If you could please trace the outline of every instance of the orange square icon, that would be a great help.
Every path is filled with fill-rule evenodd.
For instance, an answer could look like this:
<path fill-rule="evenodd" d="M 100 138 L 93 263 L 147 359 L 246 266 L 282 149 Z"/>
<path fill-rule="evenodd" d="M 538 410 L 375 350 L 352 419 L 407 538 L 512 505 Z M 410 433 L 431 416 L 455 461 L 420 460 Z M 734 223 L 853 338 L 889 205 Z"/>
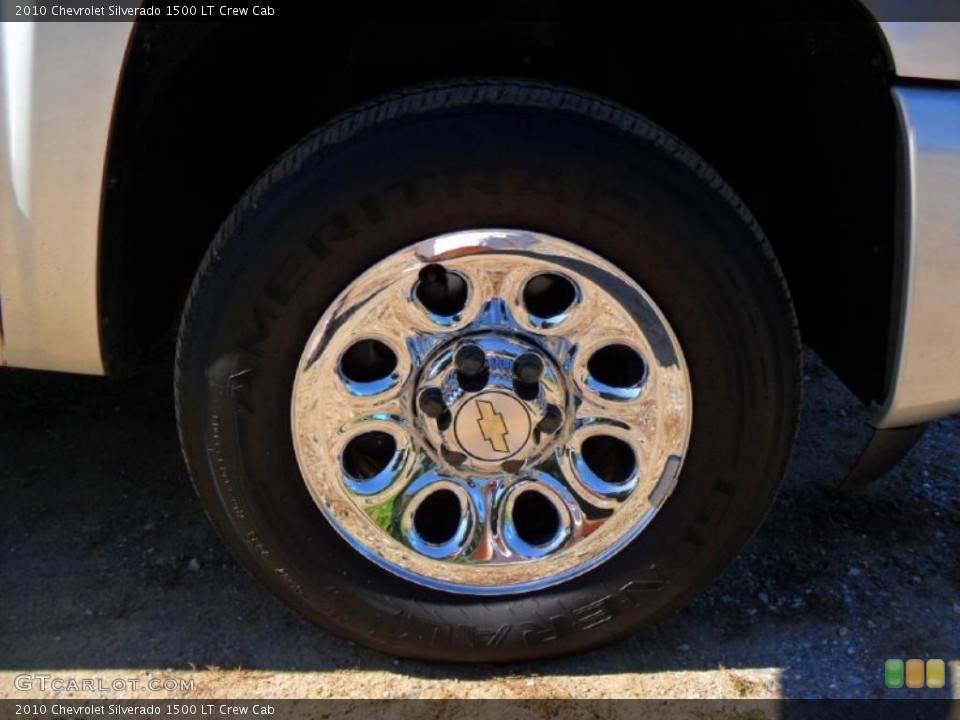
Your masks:
<path fill-rule="evenodd" d="M 924 685 L 924 661 L 920 659 L 908 659 L 905 665 L 905 683 L 908 688 L 922 688 Z"/>
<path fill-rule="evenodd" d="M 945 684 L 945 662 L 941 659 L 929 659 L 926 664 L 926 683 L 928 688 L 943 688 Z"/>

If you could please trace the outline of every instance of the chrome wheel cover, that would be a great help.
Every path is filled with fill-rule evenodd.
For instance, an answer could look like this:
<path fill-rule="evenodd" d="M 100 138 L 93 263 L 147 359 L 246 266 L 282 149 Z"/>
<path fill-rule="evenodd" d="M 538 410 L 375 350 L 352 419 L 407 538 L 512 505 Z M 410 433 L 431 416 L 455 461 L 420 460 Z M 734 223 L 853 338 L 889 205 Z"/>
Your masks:
<path fill-rule="evenodd" d="M 530 232 L 494 229 L 457 232 L 425 240 L 385 258 L 353 281 L 323 314 L 310 336 L 297 369 L 292 396 L 293 439 L 299 466 L 312 498 L 336 531 L 369 560 L 405 579 L 442 591 L 486 595 L 526 592 L 563 582 L 604 562 L 640 534 L 673 491 L 690 437 L 692 406 L 690 380 L 678 341 L 656 304 L 632 279 L 598 255 L 564 240 Z"/>

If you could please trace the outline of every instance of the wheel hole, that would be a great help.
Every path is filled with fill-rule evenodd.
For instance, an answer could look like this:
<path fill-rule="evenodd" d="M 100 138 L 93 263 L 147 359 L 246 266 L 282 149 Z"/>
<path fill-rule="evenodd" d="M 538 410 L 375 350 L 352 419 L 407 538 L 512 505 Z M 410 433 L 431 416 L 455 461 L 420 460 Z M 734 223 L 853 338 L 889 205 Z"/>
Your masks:
<path fill-rule="evenodd" d="M 561 521 L 558 511 L 554 504 L 546 497 L 542 493 L 528 490 L 519 494 L 513 503 L 512 512 L 512 521 L 517 534 L 525 543 L 535 546 L 547 545 L 559 534 Z"/>
<path fill-rule="evenodd" d="M 588 361 L 587 366 L 588 371 L 595 380 L 612 388 L 633 388 L 642 382 L 646 372 L 646 366 L 640 354 L 631 347 L 621 344 L 613 344 L 604 347 L 594 352 Z"/>
<path fill-rule="evenodd" d="M 453 539 L 460 524 L 462 509 L 460 501 L 454 491 L 442 489 L 432 493 L 422 501 L 415 511 L 413 519 L 414 528 L 421 539 L 430 544 L 441 545 Z"/>
<path fill-rule="evenodd" d="M 350 346 L 343 355 L 340 362 L 341 374 L 350 381 L 358 383 L 368 383 L 386 378 L 393 372 L 397 365 L 397 358 L 394 352 L 383 342 L 373 339 L 366 339 L 357 342 Z"/>
<path fill-rule="evenodd" d="M 569 309 L 576 299 L 577 294 L 576 289 L 572 282 L 564 276 L 552 273 L 543 273 L 535 276 L 528 281 L 524 287 L 522 295 L 524 305 L 531 314 L 540 318 L 551 318 L 562 314 Z"/>
<path fill-rule="evenodd" d="M 621 484 L 627 482 L 633 474 L 636 466 L 636 459 L 632 450 L 626 442 L 614 437 L 603 435 L 589 437 L 584 441 L 581 447 L 581 456 L 588 467 L 599 479 L 612 484 Z"/>
<path fill-rule="evenodd" d="M 415 294 L 420 303 L 430 312 L 438 316 L 449 317 L 456 315 L 463 310 L 466 304 L 468 295 L 468 286 L 463 277 L 456 273 L 447 271 L 439 265 L 429 265 L 420 272 L 420 278 L 416 286 Z"/>
<path fill-rule="evenodd" d="M 370 431 L 353 438 L 349 441 L 344 449 L 342 457 L 343 468 L 350 477 L 359 480 L 368 480 L 378 475 L 385 470 L 394 456 L 397 448 L 395 439 L 389 434 L 381 431 Z"/>

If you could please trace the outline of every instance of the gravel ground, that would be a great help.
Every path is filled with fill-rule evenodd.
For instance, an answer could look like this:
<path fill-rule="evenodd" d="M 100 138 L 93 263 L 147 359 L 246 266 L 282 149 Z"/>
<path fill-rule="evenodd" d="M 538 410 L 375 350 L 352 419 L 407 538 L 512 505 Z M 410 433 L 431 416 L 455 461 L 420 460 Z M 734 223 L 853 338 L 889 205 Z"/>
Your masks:
<path fill-rule="evenodd" d="M 308 624 L 274 600 L 240 569 L 211 531 L 191 489 L 179 454 L 170 395 L 170 359 L 164 355 L 141 375 L 120 381 L 13 371 L 0 374 L 0 697 L 40 696 L 15 690 L 14 677 L 23 672 L 70 678 L 176 677 L 195 681 L 191 695 L 207 697 L 361 697 L 501 698 L 762 697 L 767 698 L 960 697 L 960 416 L 937 422 L 899 468 L 858 495 L 844 493 L 835 486 L 867 438 L 863 410 L 813 354 L 808 352 L 804 417 L 798 448 L 782 492 L 760 533 L 727 573 L 698 600 L 658 625 L 606 649 L 560 661 L 494 668 L 453 667 L 394 660 L 340 640 Z M 885 690 L 882 680 L 885 659 L 942 658 L 948 663 L 948 686 L 942 690 Z M 116 695 L 168 698 L 179 694 L 127 690 Z M 64 691 L 59 698 L 99 694 Z"/>

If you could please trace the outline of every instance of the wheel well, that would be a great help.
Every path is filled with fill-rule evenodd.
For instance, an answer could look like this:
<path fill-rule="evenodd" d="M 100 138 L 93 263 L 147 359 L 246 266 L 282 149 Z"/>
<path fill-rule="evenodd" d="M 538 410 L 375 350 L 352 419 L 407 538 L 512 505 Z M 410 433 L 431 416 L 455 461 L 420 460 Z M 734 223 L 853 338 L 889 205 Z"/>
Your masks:
<path fill-rule="evenodd" d="M 101 237 L 101 302 L 105 359 L 110 371 L 123 371 L 176 320 L 193 273 L 221 221 L 248 185 L 286 148 L 337 112 L 380 93 L 420 82 L 465 75 L 508 75 L 567 83 L 614 99 L 639 111 L 684 140 L 714 165 L 753 210 L 779 256 L 795 299 L 804 337 L 864 400 L 884 397 L 895 286 L 896 117 L 889 94 L 890 62 L 876 27 L 853 5 L 829 2 L 831 22 L 769 22 L 592 24 L 570 18 L 535 22 L 394 23 L 388 20 L 279 28 L 267 23 L 141 23 L 135 29 L 120 90 L 110 145 Z"/>

